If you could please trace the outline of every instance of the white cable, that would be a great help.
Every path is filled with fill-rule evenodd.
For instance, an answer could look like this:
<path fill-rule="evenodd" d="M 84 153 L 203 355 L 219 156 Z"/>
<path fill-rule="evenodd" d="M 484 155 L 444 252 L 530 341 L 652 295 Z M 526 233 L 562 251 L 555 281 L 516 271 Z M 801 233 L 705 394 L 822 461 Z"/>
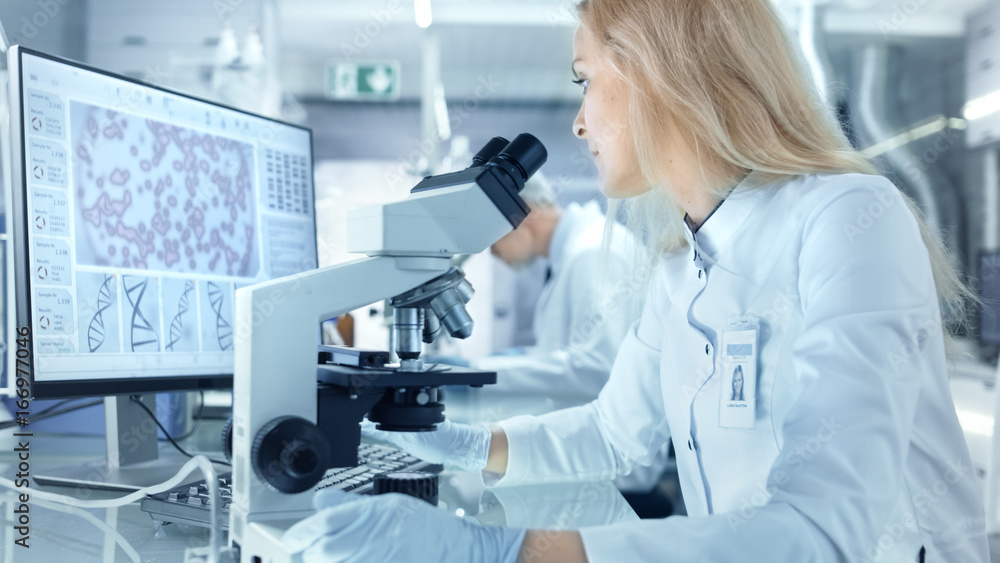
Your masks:
<path fill-rule="evenodd" d="M 142 489 L 119 498 L 98 500 L 83 500 L 63 495 L 32 489 L 30 495 L 38 499 L 81 508 L 112 508 L 126 505 L 141 499 L 147 495 L 155 494 L 169 490 L 181 484 L 186 477 L 197 469 L 201 470 L 205 477 L 209 491 L 211 563 L 219 562 L 221 548 L 218 515 L 218 507 L 221 500 L 218 489 L 218 481 L 216 473 L 210 461 L 203 455 L 197 455 L 191 459 L 171 478 L 163 483 Z M 13 481 L 0 477 L 0 485 L 18 492 L 24 489 L 16 487 Z"/>
<path fill-rule="evenodd" d="M 92 523 L 97 527 L 102 529 L 114 539 L 121 547 L 131 560 L 137 563 L 141 563 L 141 558 L 139 554 L 131 544 L 122 536 L 120 532 L 92 514 L 74 506 L 64 505 L 61 503 L 40 499 L 39 505 L 78 516 Z"/>

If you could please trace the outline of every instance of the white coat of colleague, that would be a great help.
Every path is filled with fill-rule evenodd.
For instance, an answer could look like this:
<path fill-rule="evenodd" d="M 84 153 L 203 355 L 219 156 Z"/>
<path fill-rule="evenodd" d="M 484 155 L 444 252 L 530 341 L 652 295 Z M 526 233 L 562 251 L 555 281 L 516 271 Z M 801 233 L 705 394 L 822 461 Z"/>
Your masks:
<path fill-rule="evenodd" d="M 491 253 L 516 270 L 522 270 L 540 258 L 548 263 L 546 278 L 533 315 L 534 344 L 476 360 L 447 356 L 425 358 L 429 362 L 450 363 L 498 372 L 497 383 L 485 388 L 482 392 L 555 396 L 582 403 L 596 398 L 607 380 L 618 349 L 629 327 L 639 316 L 641 299 L 636 299 L 641 282 L 634 269 L 636 249 L 633 238 L 622 226 L 614 222 L 609 226 L 597 201 L 560 207 L 550 183 L 540 171 L 527 181 L 520 195 L 532 210 L 521 225 L 492 245 Z M 614 230 L 613 243 L 606 249 L 601 246 L 606 227 Z"/>
<path fill-rule="evenodd" d="M 642 302 L 642 271 L 636 271 L 637 243 L 627 230 L 615 221 L 607 221 L 597 201 L 560 207 L 551 183 L 540 171 L 528 180 L 519 195 L 532 210 L 521 225 L 492 245 L 492 253 L 515 270 L 523 270 L 539 258 L 548 261 L 547 278 L 537 302 L 532 325 L 536 340 L 534 345 L 472 361 L 453 356 L 427 357 L 426 362 L 448 363 L 497 372 L 497 384 L 484 387 L 481 393 L 556 398 L 564 406 L 589 402 L 596 398 L 608 379 L 617 351 L 631 324 L 638 319 Z M 669 513 L 669 502 L 659 496 L 655 489 L 668 463 L 668 448 L 663 447 L 657 457 L 616 479 L 615 484 L 642 516 Z M 426 438 L 421 434 L 371 432 L 371 426 L 365 428 L 369 435 L 411 449 Z M 602 245 L 606 234 L 610 236 L 609 246 Z"/>
<path fill-rule="evenodd" d="M 602 192 L 648 209 L 646 226 L 661 254 L 642 315 L 623 341 L 607 385 L 593 403 L 536 417 L 516 417 L 491 426 L 444 425 L 420 446 L 421 454 L 479 472 L 494 486 L 614 477 L 649 458 L 668 439 L 676 445 L 678 471 L 688 515 L 563 531 L 539 531 L 477 525 L 410 498 L 392 495 L 362 499 L 335 491 L 316 494 L 317 513 L 288 530 L 284 541 L 307 561 L 569 562 L 750 561 L 787 562 L 877 561 L 986 563 L 989 559 L 982 502 L 947 383 L 946 342 L 941 303 L 956 311 L 967 291 L 912 203 L 850 146 L 828 108 L 818 98 L 778 12 L 770 0 L 586 0 L 580 3 L 572 66 L 585 95 L 573 128 L 594 153 Z M 732 401 L 735 366 L 741 366 L 743 401 Z M 858 224 L 859 209 L 878 211 L 879 219 Z"/>

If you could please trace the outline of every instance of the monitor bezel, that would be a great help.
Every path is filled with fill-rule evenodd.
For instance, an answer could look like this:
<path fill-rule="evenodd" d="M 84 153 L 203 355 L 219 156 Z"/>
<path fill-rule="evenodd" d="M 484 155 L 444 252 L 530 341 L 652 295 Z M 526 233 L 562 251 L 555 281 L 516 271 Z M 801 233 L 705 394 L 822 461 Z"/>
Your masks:
<path fill-rule="evenodd" d="M 313 134 L 311 128 L 258 114 L 123 75 L 90 66 L 80 62 L 15 45 L 8 52 L 9 83 L 11 110 L 10 121 L 12 160 L 11 175 L 12 208 L 8 252 L 13 253 L 14 273 L 11 279 L 15 287 L 15 329 L 32 326 L 30 318 L 31 300 L 29 268 L 30 260 L 28 238 L 26 167 L 23 156 L 26 139 L 22 126 L 24 120 L 22 55 L 27 54 L 109 77 L 257 118 L 302 130 L 308 134 L 310 173 L 314 166 Z M 30 383 L 31 397 L 40 399 L 131 394 L 174 391 L 191 391 L 217 389 L 229 389 L 233 387 L 233 373 L 214 374 L 142 377 L 37 381 L 34 372 L 34 335 L 32 334 L 31 374 Z M 316 208 L 313 204 L 311 210 L 314 236 L 317 232 Z M 310 186 L 315 200 L 315 179 L 310 175 Z M 319 260 L 319 242 L 314 247 L 317 268 Z"/>

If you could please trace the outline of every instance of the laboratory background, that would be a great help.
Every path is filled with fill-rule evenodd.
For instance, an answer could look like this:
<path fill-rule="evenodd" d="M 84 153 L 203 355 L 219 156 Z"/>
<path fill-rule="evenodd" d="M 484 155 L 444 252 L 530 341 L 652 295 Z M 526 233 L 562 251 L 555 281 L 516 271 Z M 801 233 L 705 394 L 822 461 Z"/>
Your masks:
<path fill-rule="evenodd" d="M 157 384 L 120 391 L 111 377 L 80 378 L 31 401 L 31 424 L 18 423 L 18 285 L 16 215 L 47 197 L 62 206 L 55 186 L 84 181 L 83 164 L 43 173 L 68 175 L 51 184 L 37 184 L 28 203 L 17 197 L 23 153 L 75 151 L 89 111 L 100 120 L 101 104 L 69 106 L 68 137 L 58 143 L 47 121 L 39 137 L 22 140 L 19 108 L 37 94 L 56 105 L 58 96 L 28 82 L 30 56 L 43 74 L 56 57 L 81 63 L 131 85 L 130 78 L 152 86 L 152 97 L 172 90 L 205 101 L 205 120 L 219 136 L 256 120 L 273 124 L 278 190 L 257 200 L 266 241 L 260 259 L 232 263 L 266 274 L 213 278 L 106 276 L 88 270 L 80 240 L 74 246 L 76 264 L 82 264 L 73 291 L 100 294 L 98 309 L 132 317 L 131 332 L 69 315 L 66 339 L 45 341 L 50 346 L 96 350 L 107 341 L 197 353 L 231 366 L 236 290 L 256 282 L 356 260 L 348 242 L 349 211 L 404 200 L 425 177 L 461 171 L 490 139 L 529 133 L 543 143 L 548 155 L 541 169 L 554 206 L 577 210 L 607 207 L 587 145 L 571 132 L 583 96 L 571 70 L 576 17 L 570 0 L 0 0 L 3 47 L 21 46 L 21 68 L 12 68 L 6 52 L 0 63 L 0 190 L 0 262 L 3 370 L 0 391 L 0 477 L 14 480 L 19 432 L 32 431 L 32 477 L 54 466 L 52 482 L 40 489 L 87 500 L 122 496 L 86 480 L 60 483 L 62 467 L 98 462 L 118 468 L 111 450 L 131 451 L 128 440 L 113 446 L 107 436 L 115 431 L 154 449 L 155 483 L 168 480 L 183 464 L 164 434 L 173 434 L 187 450 L 223 458 L 221 434 L 233 408 L 231 371 L 219 368 L 204 386 L 179 386 L 168 371 L 158 372 Z M 1000 352 L 1000 3 L 996 0 L 774 0 L 804 56 L 803 61 L 851 142 L 920 207 L 928 222 L 938 228 L 957 268 L 977 297 L 970 325 L 960 327 L 949 383 L 983 497 L 993 560 L 1000 562 L 1000 454 L 998 368 Z M 31 551 L 18 549 L 17 490 L 0 488 L 0 561 L 177 561 L 221 538 L 170 507 L 134 503 L 113 507 L 78 507 L 38 498 L 31 507 Z M 638 517 L 684 513 L 670 452 L 663 452 L 663 462 L 636 492 L 627 483 L 589 491 L 536 490 L 508 500 L 477 489 L 467 474 L 441 473 L 440 506 L 487 523 L 576 527 Z M 486 250 L 456 259 L 476 294 L 465 304 L 475 328 L 467 339 L 445 335 L 424 347 L 424 356 L 476 366 L 490 358 L 520 354 L 548 338 L 535 315 L 552 271 L 546 257 L 512 266 Z M 583 401 L 571 384 L 551 383 L 500 397 L 479 389 L 444 390 L 449 417 L 480 422 L 549 411 Z M 390 294 L 323 324 L 322 343 L 397 353 Z M 189 341 L 166 309 L 171 298 L 202 313 L 187 325 L 199 327 L 202 342 Z M 140 392 L 165 427 L 154 427 L 128 396 Z M 857 221 L 844 229 L 864 229 L 885 210 L 859 207 Z M 45 221 L 53 237 L 66 227 L 52 209 L 26 221 Z M 61 291 L 41 283 L 32 295 L 38 303 L 46 294 L 61 305 Z M 299 251 L 307 259 L 279 267 L 277 255 Z M 567 502 L 592 516 L 563 522 Z M 292 174 L 296 191 L 281 192 L 281 167 Z M 239 161 L 247 152 L 234 144 L 219 151 Z M 133 297 L 160 295 L 160 301 L 145 309 Z M 234 211 L 228 231 L 236 241 L 242 227 Z M 176 112 L 156 118 L 189 126 Z M 92 200 L 107 215 L 115 202 Z M 90 266 L 104 264 L 95 245 Z M 184 500 L 207 495 L 194 486 Z M 104 125 L 120 126 L 109 109 Z M 244 143 L 262 152 L 259 136 Z M 266 210 L 287 207 L 290 219 Z M 128 365 L 141 380 L 142 362 Z M 58 264 L 45 274 L 58 281 Z"/>

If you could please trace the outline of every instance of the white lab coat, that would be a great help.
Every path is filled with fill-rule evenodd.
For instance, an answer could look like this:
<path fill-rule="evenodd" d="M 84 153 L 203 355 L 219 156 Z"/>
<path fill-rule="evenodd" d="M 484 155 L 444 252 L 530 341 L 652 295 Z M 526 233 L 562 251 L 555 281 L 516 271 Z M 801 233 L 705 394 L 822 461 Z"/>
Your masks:
<path fill-rule="evenodd" d="M 631 234 L 616 224 L 615 243 L 608 253 L 602 247 L 605 216 L 596 201 L 584 205 L 569 204 L 557 224 L 550 243 L 548 258 L 552 275 L 540 294 L 532 322 L 537 344 L 527 348 L 524 355 L 487 357 L 473 363 L 475 368 L 498 372 L 497 384 L 486 388 L 487 393 L 500 392 L 577 398 L 582 403 L 596 398 L 608 378 L 618 349 L 630 326 L 639 316 L 638 302 L 633 298 L 638 283 L 631 278 L 634 271 L 634 251 Z"/>
<path fill-rule="evenodd" d="M 883 178 L 863 175 L 804 176 L 778 186 L 752 187 L 753 175 L 742 183 L 691 238 L 702 250 L 678 249 L 663 258 L 640 321 L 631 328 L 617 356 L 609 384 L 593 403 L 538 417 L 518 417 L 501 422 L 510 443 L 508 472 L 497 484 L 609 478 L 650 457 L 665 440 L 674 439 L 681 485 L 689 516 L 581 529 L 589 561 L 766 561 L 770 562 L 917 561 L 921 546 L 927 547 L 927 562 L 989 562 L 982 503 L 948 387 L 940 315 L 928 255 L 914 219 L 896 188 Z M 733 315 L 755 314 L 762 319 L 755 426 L 751 429 L 720 428 L 720 335 Z"/>

